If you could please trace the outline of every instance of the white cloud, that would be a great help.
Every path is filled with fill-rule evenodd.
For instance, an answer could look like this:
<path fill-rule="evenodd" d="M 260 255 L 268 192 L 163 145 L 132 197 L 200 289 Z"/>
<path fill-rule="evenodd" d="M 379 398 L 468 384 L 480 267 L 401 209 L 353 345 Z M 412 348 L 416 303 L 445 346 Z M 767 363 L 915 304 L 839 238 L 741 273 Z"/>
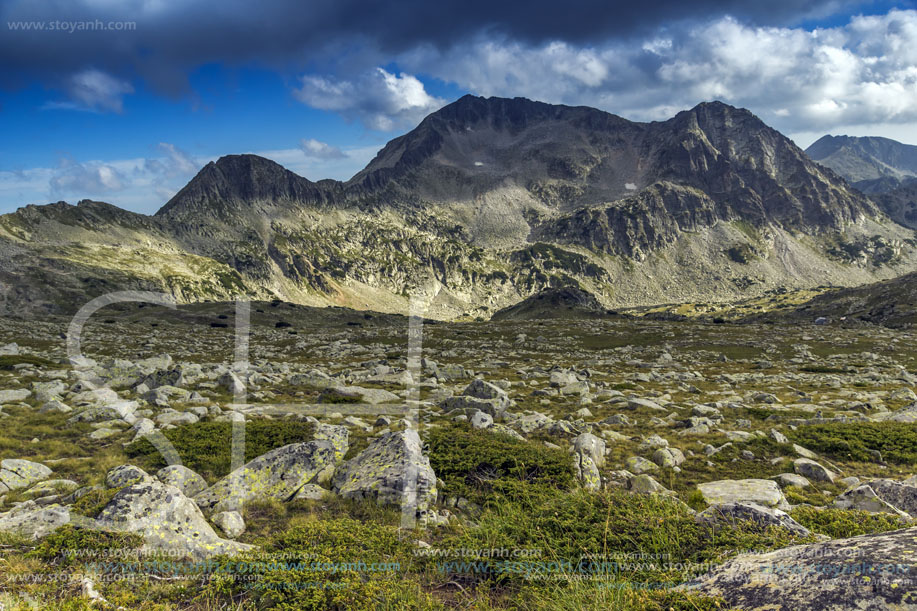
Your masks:
<path fill-rule="evenodd" d="M 314 139 L 302 139 L 300 142 L 300 147 L 305 155 L 310 158 L 319 160 L 328 159 L 343 159 L 347 156 L 338 148 Z"/>
<path fill-rule="evenodd" d="M 194 175 L 201 166 L 186 153 L 172 144 L 162 142 L 156 147 L 165 157 L 147 159 L 144 164 L 144 171 L 157 175 L 164 179 L 168 178 L 183 177 L 187 178 Z"/>
<path fill-rule="evenodd" d="M 380 150 L 381 146 L 365 146 L 367 147 L 349 148 L 341 150 L 341 156 L 319 158 L 306 153 L 303 148 L 270 150 L 261 151 L 254 153 L 271 159 L 297 174 L 314 181 L 328 178 L 342 181 L 346 181 L 366 166 Z"/>
<path fill-rule="evenodd" d="M 351 120 L 359 120 L 371 130 L 390 131 L 400 128 L 412 127 L 425 116 L 443 106 L 447 101 L 427 93 L 422 82 L 412 75 L 404 73 L 392 74 L 382 68 L 377 68 L 353 80 L 340 80 L 330 77 L 308 75 L 301 77 L 301 87 L 294 90 L 294 96 L 303 103 L 318 109 L 334 111 Z"/>
<path fill-rule="evenodd" d="M 63 159 L 58 171 L 51 177 L 49 182 L 51 195 L 60 196 L 81 192 L 89 194 L 98 194 L 109 193 L 122 190 L 124 186 L 124 179 L 120 172 L 111 165 L 95 162 L 79 163 L 69 159 Z"/>
<path fill-rule="evenodd" d="M 83 199 L 101 200 L 135 212 L 153 214 L 163 205 L 205 165 L 217 157 L 193 157 L 171 143 L 160 143 L 157 148 L 160 153 L 157 157 L 116 160 L 76 162 L 66 157 L 57 168 L 34 168 L 17 171 L 0 171 L 0 215 L 28 204 L 45 204 L 53 201 L 64 200 L 73 203 Z M 379 152 L 379 145 L 340 150 L 341 155 L 321 158 L 309 157 L 302 148 L 259 151 L 253 153 L 273 160 L 296 173 L 314 181 L 327 178 L 347 180 L 359 171 Z"/>
<path fill-rule="evenodd" d="M 728 17 L 690 27 L 660 31 L 642 41 L 614 42 L 584 48 L 561 42 L 533 46 L 506 40 L 479 40 L 443 51 L 428 46 L 400 55 L 398 64 L 413 72 L 428 74 L 480 95 L 523 96 L 548 102 L 591 105 L 638 120 L 660 120 L 705 100 L 717 99 L 749 108 L 777 128 L 791 133 L 879 123 L 917 124 L 917 11 L 892 10 L 886 15 L 853 18 L 846 26 L 809 30 L 801 28 L 750 27 Z"/>
<path fill-rule="evenodd" d="M 72 104 L 72 108 L 99 111 L 107 111 L 119 113 L 123 111 L 123 97 L 135 91 L 129 82 L 119 80 L 101 71 L 93 69 L 89 69 L 72 75 L 66 84 L 67 93 L 73 102 L 51 105 L 60 108 L 65 108 Z"/>

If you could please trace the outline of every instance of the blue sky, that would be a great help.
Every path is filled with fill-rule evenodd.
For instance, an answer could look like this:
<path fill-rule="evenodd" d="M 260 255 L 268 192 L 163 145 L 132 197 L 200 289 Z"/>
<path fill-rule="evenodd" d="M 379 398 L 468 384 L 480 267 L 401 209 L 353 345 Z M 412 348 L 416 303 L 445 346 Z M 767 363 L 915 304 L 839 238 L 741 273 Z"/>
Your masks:
<path fill-rule="evenodd" d="M 0 214 L 27 204 L 98 199 L 144 213 L 155 212 L 208 161 L 225 154 L 250 152 L 264 155 L 311 179 L 347 179 L 364 166 L 387 141 L 411 128 L 427 114 L 466 93 L 526 97 L 557 103 L 590 105 L 636 120 L 664 119 L 703 100 L 717 99 L 748 108 L 804 146 L 824 134 L 882 135 L 917 145 L 917 14 L 913 2 L 784 0 L 761 3 L 727 1 L 684 3 L 667 0 L 634 6 L 604 2 L 534 2 L 513 6 L 474 1 L 433 4 L 410 0 L 399 3 L 266 0 L 259 4 L 228 0 L 217 15 L 198 0 L 76 0 L 65 6 L 50 0 L 1 0 L 0 16 Z"/>

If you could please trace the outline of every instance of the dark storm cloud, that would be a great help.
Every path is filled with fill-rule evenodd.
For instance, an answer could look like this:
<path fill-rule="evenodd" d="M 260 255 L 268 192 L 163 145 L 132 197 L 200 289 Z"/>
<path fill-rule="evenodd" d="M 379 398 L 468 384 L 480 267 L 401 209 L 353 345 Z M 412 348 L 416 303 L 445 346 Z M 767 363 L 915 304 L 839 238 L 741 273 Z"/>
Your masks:
<path fill-rule="evenodd" d="M 555 0 L 510 3 L 487 0 L 408 1 L 322 0 L 307 2 L 287 0 L 203 2 L 197 1 L 136 0 L 127 2 L 104 0 L 13 0 L 2 3 L 0 25 L 6 28 L 0 39 L 0 61 L 4 67 L 1 84 L 11 88 L 35 78 L 65 87 L 71 75 L 95 68 L 124 79 L 142 77 L 159 91 L 174 94 L 184 90 L 188 70 L 210 62 L 240 64 L 252 62 L 295 70 L 326 63 L 343 55 L 354 55 L 361 69 L 389 55 L 428 44 L 443 50 L 471 36 L 487 33 L 533 45 L 555 39 L 577 44 L 589 44 L 613 38 L 634 36 L 679 20 L 701 20 L 726 13 L 746 22 L 762 25 L 787 25 L 804 19 L 829 15 L 864 2 L 853 0 L 775 0 L 768 2 L 725 0 L 634 2 L 559 2 Z M 104 31 L 88 31 L 71 25 L 98 20 L 106 26 Z M 15 22 L 42 22 L 44 30 L 24 29 Z M 133 29 L 117 29 L 122 22 L 134 23 Z M 49 30 L 53 22 L 64 22 L 53 31 Z"/>

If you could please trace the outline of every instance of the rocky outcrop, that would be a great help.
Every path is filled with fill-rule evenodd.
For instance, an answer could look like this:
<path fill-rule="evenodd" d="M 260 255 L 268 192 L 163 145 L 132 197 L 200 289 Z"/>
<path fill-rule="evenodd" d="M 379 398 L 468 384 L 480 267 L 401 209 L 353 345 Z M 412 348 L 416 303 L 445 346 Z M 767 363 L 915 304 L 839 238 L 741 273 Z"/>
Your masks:
<path fill-rule="evenodd" d="M 60 527 L 70 523 L 71 519 L 69 507 L 59 505 L 41 506 L 30 500 L 22 503 L 6 513 L 0 513 L 0 532 L 8 532 L 34 539 L 42 538 Z"/>
<path fill-rule="evenodd" d="M 44 465 L 35 462 L 22 459 L 5 459 L 0 462 L 0 494 L 9 490 L 16 490 L 28 487 L 37 482 L 47 478 L 52 474 L 52 470 Z"/>
<path fill-rule="evenodd" d="M 223 539 L 216 534 L 195 502 L 186 496 L 177 488 L 155 481 L 147 481 L 127 486 L 117 493 L 96 518 L 99 527 L 130 533 L 135 533 L 143 537 L 147 549 L 168 552 L 173 555 L 178 554 L 198 560 L 217 555 L 237 553 L 252 548 L 250 546 Z"/>
<path fill-rule="evenodd" d="M 839 495 L 835 501 L 836 506 L 843 509 L 855 509 L 873 512 L 891 513 L 895 515 L 917 519 L 917 486 L 888 479 L 877 479 L 852 488 Z"/>
<path fill-rule="evenodd" d="M 4 311 L 71 312 L 89 298 L 121 289 L 167 292 L 181 302 L 228 301 L 238 294 L 318 305 L 357 303 L 384 311 L 402 310 L 419 286 L 437 285 L 444 298 L 433 301 L 435 317 L 486 316 L 543 290 L 583 287 L 604 307 L 670 297 L 672 283 L 697 299 L 732 297 L 789 283 L 826 281 L 849 284 L 892 272 L 917 255 L 904 228 L 879 223 L 876 205 L 749 112 L 716 102 L 701 104 L 666 121 L 638 124 L 595 109 L 544 104 L 527 100 L 465 97 L 428 116 L 415 130 L 389 143 L 365 169 L 347 182 L 307 180 L 260 156 L 228 155 L 208 164 L 153 217 L 127 212 L 101 202 L 31 206 L 0 218 L 0 283 L 14 287 L 0 304 Z M 855 270 L 832 257 L 828 238 L 850 231 L 887 242 L 879 255 L 857 263 Z M 646 273 L 631 267 L 672 249 L 686 249 L 692 255 Z M 163 382 L 179 386 L 180 377 L 168 370 L 149 378 L 149 389 Z M 786 256 L 790 246 L 808 261 L 805 273 Z M 588 299 L 582 303 L 589 315 L 602 310 Z M 682 266 L 696 277 L 683 283 Z M 722 284 L 721 271 L 736 285 Z"/>
<path fill-rule="evenodd" d="M 203 477 L 183 465 L 170 465 L 157 471 L 156 476 L 162 483 L 176 487 L 184 494 L 189 497 L 193 497 L 207 488 L 207 484 Z"/>
<path fill-rule="evenodd" d="M 194 497 L 195 502 L 203 509 L 210 512 L 233 511 L 239 510 L 246 502 L 256 499 L 275 499 L 283 501 L 289 500 L 303 486 L 315 482 L 322 472 L 333 467 L 335 459 L 335 448 L 330 441 L 310 441 L 312 442 L 291 444 L 277 448 L 245 464 Z"/>
<path fill-rule="evenodd" d="M 715 505 L 732 503 L 751 502 L 768 507 L 775 507 L 779 509 L 788 509 L 788 504 L 776 481 L 757 479 L 747 479 L 745 480 L 723 480 L 699 484 L 698 489 L 708 504 Z"/>
<path fill-rule="evenodd" d="M 423 455 L 420 438 L 416 430 L 410 429 L 404 431 L 387 433 L 371 441 L 368 447 L 354 458 L 342 464 L 335 472 L 332 482 L 334 492 L 345 498 L 371 500 L 381 505 L 395 505 L 403 508 L 413 506 L 418 513 L 429 508 L 436 498 L 436 477 L 430 465 L 429 459 Z"/>
<path fill-rule="evenodd" d="M 709 507 L 695 516 L 695 521 L 701 524 L 710 525 L 727 525 L 733 527 L 741 527 L 750 522 L 762 530 L 772 527 L 782 528 L 797 536 L 804 537 L 810 536 L 810 531 L 791 518 L 786 512 L 772 507 L 768 507 L 752 502 L 735 502 L 719 504 Z"/>
<path fill-rule="evenodd" d="M 917 608 L 913 585 L 917 572 L 917 529 L 912 528 L 892 532 L 790 547 L 767 553 L 741 555 L 684 586 L 686 590 L 724 598 L 730 606 L 751 611 L 797 611 L 803 609 L 817 609 L 821 611 L 899 611 Z"/>
<path fill-rule="evenodd" d="M 475 379 L 467 386 L 459 396 L 447 398 L 440 404 L 444 411 L 459 410 L 482 411 L 494 418 L 498 418 L 507 410 L 511 403 L 506 391 L 493 384 L 480 379 Z"/>

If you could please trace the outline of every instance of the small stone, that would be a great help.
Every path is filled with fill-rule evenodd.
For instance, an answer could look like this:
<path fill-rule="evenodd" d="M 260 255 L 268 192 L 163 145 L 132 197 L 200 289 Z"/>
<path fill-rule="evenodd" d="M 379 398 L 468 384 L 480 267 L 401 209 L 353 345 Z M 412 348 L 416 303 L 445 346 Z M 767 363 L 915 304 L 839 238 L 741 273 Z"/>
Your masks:
<path fill-rule="evenodd" d="M 237 539 L 240 535 L 244 533 L 246 526 L 242 515 L 237 511 L 222 511 L 211 516 L 212 523 L 219 527 L 224 534 L 230 539 Z"/>

